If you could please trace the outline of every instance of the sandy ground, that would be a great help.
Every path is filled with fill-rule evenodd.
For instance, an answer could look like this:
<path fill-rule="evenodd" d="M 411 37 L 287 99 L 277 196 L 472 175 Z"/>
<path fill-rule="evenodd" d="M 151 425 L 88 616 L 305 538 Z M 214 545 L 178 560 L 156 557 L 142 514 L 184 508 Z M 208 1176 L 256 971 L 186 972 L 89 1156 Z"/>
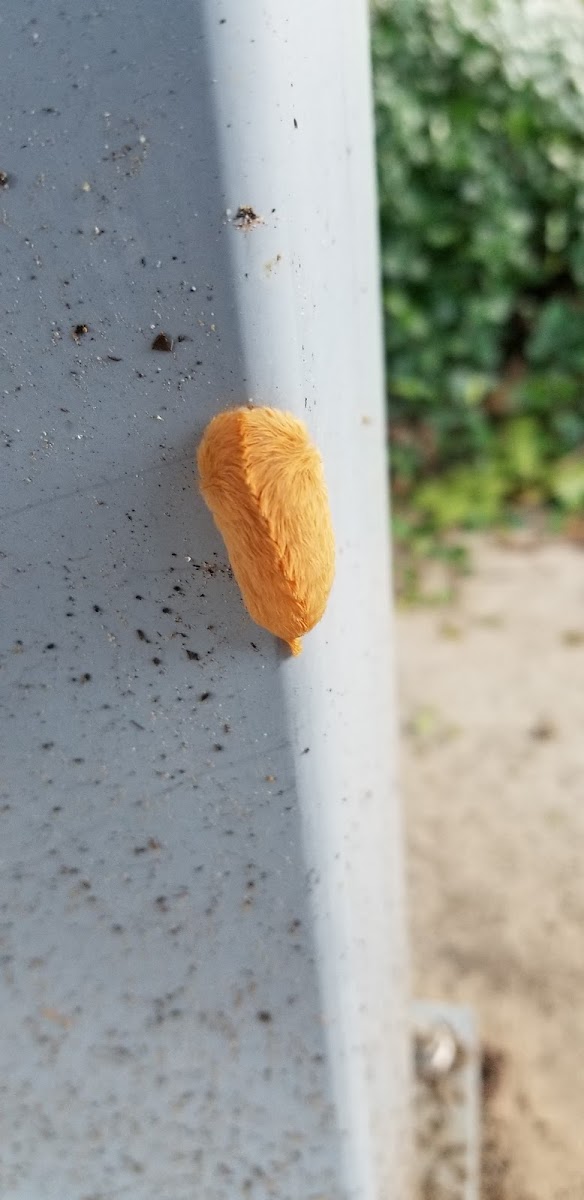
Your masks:
<path fill-rule="evenodd" d="M 486 540 L 475 547 L 475 572 L 448 608 L 419 608 L 398 614 L 402 733 L 402 781 L 408 822 L 410 906 L 415 993 L 420 997 L 469 1003 L 475 1007 L 489 1053 L 488 1101 L 484 1127 L 483 1200 L 584 1200 L 584 553 L 561 542 L 513 551 Z"/>

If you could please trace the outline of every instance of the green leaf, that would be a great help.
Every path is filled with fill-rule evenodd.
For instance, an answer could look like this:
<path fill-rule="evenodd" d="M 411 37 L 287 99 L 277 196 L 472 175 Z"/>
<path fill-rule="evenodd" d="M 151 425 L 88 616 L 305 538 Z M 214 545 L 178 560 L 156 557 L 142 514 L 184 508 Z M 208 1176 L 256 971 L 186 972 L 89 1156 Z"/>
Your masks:
<path fill-rule="evenodd" d="M 537 365 L 563 363 L 575 369 L 584 371 L 584 311 L 577 306 L 562 299 L 552 299 L 542 309 L 526 351 L 529 361 Z"/>
<path fill-rule="evenodd" d="M 495 383 L 495 378 L 488 374 L 457 369 L 451 372 L 449 377 L 451 393 L 462 404 L 470 408 L 477 408 L 493 388 Z"/>
<path fill-rule="evenodd" d="M 543 441 L 540 427 L 536 419 L 530 416 L 522 416 L 509 421 L 503 429 L 499 442 L 505 473 L 515 482 L 526 484 L 538 481 L 541 477 L 543 466 Z"/>
<path fill-rule="evenodd" d="M 550 477 L 550 490 L 555 499 L 564 507 L 572 512 L 584 508 L 584 459 L 575 457 L 562 460 L 555 465 Z"/>
<path fill-rule="evenodd" d="M 552 252 L 557 253 L 564 250 L 568 242 L 569 234 L 569 216 L 567 212 L 563 211 L 552 211 L 547 214 L 545 221 L 545 243 L 547 248 Z"/>
<path fill-rule="evenodd" d="M 434 393 L 430 386 L 424 380 L 405 376 L 399 376 L 391 379 L 390 384 L 390 389 L 392 394 L 407 400 L 414 400 L 431 401 L 434 397 Z"/>
<path fill-rule="evenodd" d="M 531 372 L 510 390 L 514 407 L 532 411 L 540 417 L 549 412 L 554 413 L 558 408 L 568 405 L 580 406 L 580 399 L 584 392 L 583 386 L 576 377 L 551 370 L 546 372 Z"/>

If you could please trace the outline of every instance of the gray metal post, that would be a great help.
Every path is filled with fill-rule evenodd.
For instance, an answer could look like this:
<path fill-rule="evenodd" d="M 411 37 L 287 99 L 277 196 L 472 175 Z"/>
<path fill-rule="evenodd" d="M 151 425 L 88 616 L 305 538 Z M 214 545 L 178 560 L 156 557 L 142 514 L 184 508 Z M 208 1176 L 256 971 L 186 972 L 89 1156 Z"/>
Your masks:
<path fill-rule="evenodd" d="M 3 415 L 1 879 L 0 1194 L 8 1200 L 265 1200 L 404 1200 L 407 1068 L 401 832 L 395 794 L 387 499 L 366 12 L 355 0 L 248 1 L 79 3 L 6 0 L 0 18 L 0 263 L 3 305 L 0 370 Z M 248 619 L 227 568 L 223 547 L 194 485 L 193 453 L 204 424 L 219 408 L 251 399 L 290 409 L 305 419 L 324 456 L 338 543 L 338 573 L 327 615 L 294 661 Z M 173 340 L 170 353 L 151 348 L 161 331 Z"/>

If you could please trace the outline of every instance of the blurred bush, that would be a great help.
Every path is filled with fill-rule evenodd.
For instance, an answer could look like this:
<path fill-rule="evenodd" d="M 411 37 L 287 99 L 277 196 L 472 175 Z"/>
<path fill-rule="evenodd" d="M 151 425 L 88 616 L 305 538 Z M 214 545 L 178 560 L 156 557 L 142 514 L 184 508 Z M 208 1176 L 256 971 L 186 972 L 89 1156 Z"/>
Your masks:
<path fill-rule="evenodd" d="M 390 0 L 373 11 L 373 48 L 392 467 L 398 536 L 423 538 L 454 526 L 480 528 L 544 503 L 563 513 L 584 508 L 584 4 L 563 0 Z"/>

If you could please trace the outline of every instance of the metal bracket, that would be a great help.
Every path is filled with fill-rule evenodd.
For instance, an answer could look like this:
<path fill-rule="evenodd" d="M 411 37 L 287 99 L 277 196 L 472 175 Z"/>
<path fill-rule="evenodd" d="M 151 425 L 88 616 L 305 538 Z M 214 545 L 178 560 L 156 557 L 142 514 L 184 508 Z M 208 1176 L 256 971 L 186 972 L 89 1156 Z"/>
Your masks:
<path fill-rule="evenodd" d="M 416 1002 L 413 1006 L 415 1063 L 414 1106 L 416 1200 L 478 1200 L 479 1192 L 480 1061 L 478 1032 L 474 1012 L 466 1007 L 434 1002 Z"/>

